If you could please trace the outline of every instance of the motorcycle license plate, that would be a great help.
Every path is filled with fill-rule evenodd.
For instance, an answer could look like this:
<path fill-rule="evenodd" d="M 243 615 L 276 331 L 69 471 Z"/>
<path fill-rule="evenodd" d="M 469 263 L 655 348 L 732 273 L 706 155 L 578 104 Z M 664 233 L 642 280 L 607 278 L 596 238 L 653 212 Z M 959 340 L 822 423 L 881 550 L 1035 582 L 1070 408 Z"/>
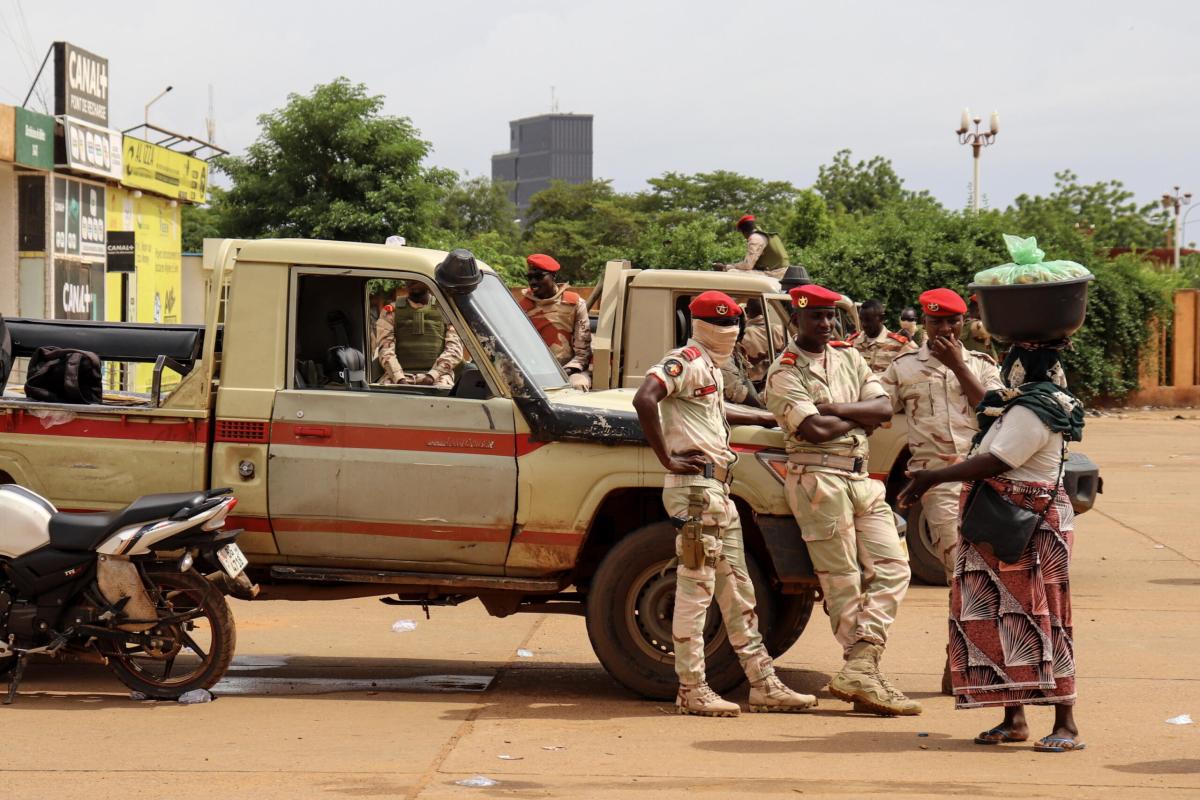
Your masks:
<path fill-rule="evenodd" d="M 248 561 L 236 543 L 231 543 L 220 548 L 217 552 L 217 556 L 224 571 L 232 578 L 238 577 L 248 565 Z"/>

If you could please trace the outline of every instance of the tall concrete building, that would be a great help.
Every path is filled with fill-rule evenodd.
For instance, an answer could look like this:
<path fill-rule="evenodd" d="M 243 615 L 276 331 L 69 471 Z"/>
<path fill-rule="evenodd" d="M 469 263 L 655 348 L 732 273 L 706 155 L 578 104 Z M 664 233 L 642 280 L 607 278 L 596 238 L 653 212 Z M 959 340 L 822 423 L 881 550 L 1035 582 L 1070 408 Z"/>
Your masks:
<path fill-rule="evenodd" d="M 530 198 L 538 192 L 549 187 L 551 180 L 560 180 L 570 183 L 582 183 L 592 179 L 592 115 L 552 113 L 510 121 L 510 150 L 492 156 L 492 180 L 515 184 L 509 195 L 522 215 L 528 207 Z"/>

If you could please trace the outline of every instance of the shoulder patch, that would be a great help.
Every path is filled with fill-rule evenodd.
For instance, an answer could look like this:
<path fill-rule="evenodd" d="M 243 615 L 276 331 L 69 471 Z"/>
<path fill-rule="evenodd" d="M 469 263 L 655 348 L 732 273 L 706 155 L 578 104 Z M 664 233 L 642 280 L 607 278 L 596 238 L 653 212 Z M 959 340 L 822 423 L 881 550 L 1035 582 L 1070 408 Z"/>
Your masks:
<path fill-rule="evenodd" d="M 897 332 L 888 332 L 887 337 L 901 343 L 907 343 L 910 341 L 909 337 Z"/>
<path fill-rule="evenodd" d="M 717 389 L 716 384 L 711 384 L 694 390 L 693 395 L 697 397 L 705 396 L 716 393 Z"/>
<path fill-rule="evenodd" d="M 519 305 L 523 310 L 527 311 L 531 310 L 535 306 L 532 300 L 526 296 L 522 296 L 519 300 Z"/>
<path fill-rule="evenodd" d="M 677 377 L 683 373 L 683 363 L 676 359 L 672 358 L 663 362 L 663 370 L 669 377 Z"/>
<path fill-rule="evenodd" d="M 690 361 L 696 360 L 702 356 L 701 352 L 698 348 L 689 346 L 684 348 L 680 352 L 680 354 L 685 360 Z"/>
<path fill-rule="evenodd" d="M 979 351 L 969 350 L 967 354 L 982 359 L 993 365 L 998 365 L 998 361 L 989 354 Z"/>
<path fill-rule="evenodd" d="M 856 331 L 850 335 L 845 341 L 849 343 L 853 343 L 856 339 L 860 337 L 862 333 L 861 331 Z"/>
<path fill-rule="evenodd" d="M 789 351 L 785 351 L 780 357 L 780 362 L 785 365 L 790 366 L 794 366 L 796 362 L 796 355 Z"/>
<path fill-rule="evenodd" d="M 837 348 L 848 348 L 853 346 L 849 342 L 838 340 L 831 340 L 829 343 L 830 346 Z"/>

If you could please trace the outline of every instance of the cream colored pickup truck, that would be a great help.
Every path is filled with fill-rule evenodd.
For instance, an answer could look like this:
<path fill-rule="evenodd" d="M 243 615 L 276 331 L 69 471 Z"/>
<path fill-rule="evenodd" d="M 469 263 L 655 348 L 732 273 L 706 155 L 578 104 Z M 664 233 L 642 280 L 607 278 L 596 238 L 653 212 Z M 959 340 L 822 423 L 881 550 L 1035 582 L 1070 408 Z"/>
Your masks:
<path fill-rule="evenodd" d="M 16 356 L 44 345 L 84 347 L 110 362 L 154 363 L 154 388 L 148 396 L 114 398 L 96 406 L 31 402 L 12 386 L 0 401 L 0 481 L 22 483 L 66 510 L 113 509 L 147 493 L 231 485 L 240 501 L 232 521 L 246 530 L 240 540 L 263 598 L 313 599 L 387 595 L 390 601 L 424 606 L 452 605 L 478 598 L 495 617 L 526 611 L 582 615 L 599 661 L 619 682 L 648 697 L 671 698 L 675 683 L 671 637 L 673 532 L 660 505 L 661 467 L 643 441 L 627 388 L 577 393 L 497 275 L 466 253 L 304 240 L 224 241 L 205 255 L 213 267 L 206 326 L 167 326 L 8 319 Z M 740 454 L 732 489 L 741 512 L 766 641 L 776 655 L 792 646 L 808 622 L 818 587 L 805 548 L 783 496 L 780 431 L 735 426 L 732 441 Z M 425 282 L 471 357 L 452 389 L 371 384 L 365 358 L 372 348 L 368 285 L 375 278 Z M 709 625 L 710 681 L 719 692 L 739 683 L 742 675 L 714 611 Z M 607 345 L 621 354 L 622 322 L 614 321 Z M 641 298 L 636 274 L 626 288 L 633 309 Z M 602 313 L 627 319 L 615 300 Z M 169 370 L 184 377 L 164 392 Z"/>

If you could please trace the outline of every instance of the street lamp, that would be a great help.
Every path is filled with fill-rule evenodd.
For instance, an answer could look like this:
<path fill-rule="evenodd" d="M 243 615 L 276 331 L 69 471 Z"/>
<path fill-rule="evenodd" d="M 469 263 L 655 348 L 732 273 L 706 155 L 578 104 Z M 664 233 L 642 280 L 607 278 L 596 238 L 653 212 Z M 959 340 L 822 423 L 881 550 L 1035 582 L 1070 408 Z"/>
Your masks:
<path fill-rule="evenodd" d="M 960 144 L 971 145 L 973 152 L 973 167 L 972 208 L 974 213 L 978 213 L 980 208 L 980 157 L 982 148 L 993 144 L 999 129 L 999 112 L 993 111 L 990 117 L 989 130 L 985 132 L 979 129 L 982 118 L 978 116 L 971 117 L 968 109 L 964 108 L 960 120 L 960 127 L 956 130 Z M 973 122 L 974 130 L 970 129 Z"/>
<path fill-rule="evenodd" d="M 1180 186 L 1174 186 L 1174 194 L 1164 193 L 1162 197 L 1162 204 L 1165 209 L 1174 211 L 1174 269 L 1179 271 L 1181 256 L 1181 224 L 1180 215 L 1182 206 L 1190 204 L 1192 195 L 1190 192 L 1180 193 Z"/>
<path fill-rule="evenodd" d="M 165 95 L 173 90 L 173 86 L 168 85 L 164 90 L 147 103 L 145 104 L 144 111 L 144 121 L 148 126 L 148 118 L 149 108 L 155 103 L 164 97 Z"/>

